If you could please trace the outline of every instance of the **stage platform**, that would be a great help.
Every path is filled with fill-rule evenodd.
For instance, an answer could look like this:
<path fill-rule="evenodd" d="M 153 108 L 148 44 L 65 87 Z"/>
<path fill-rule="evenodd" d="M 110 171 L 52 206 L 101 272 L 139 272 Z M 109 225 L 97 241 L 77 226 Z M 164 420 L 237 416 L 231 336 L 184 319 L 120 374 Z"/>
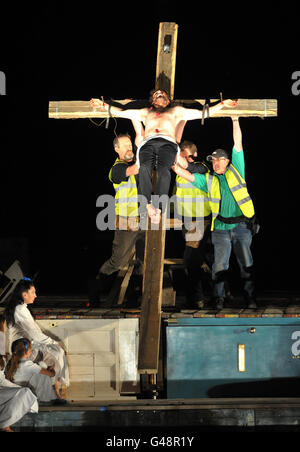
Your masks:
<path fill-rule="evenodd" d="M 113 400 L 107 397 L 101 398 L 100 394 L 97 400 L 69 397 L 67 407 L 41 406 L 38 414 L 28 414 L 13 427 L 15 431 L 58 432 L 94 431 L 101 432 L 100 441 L 109 440 L 115 436 L 131 438 L 134 432 L 135 437 L 147 434 L 149 438 L 166 433 L 184 435 L 188 432 L 195 437 L 199 432 L 223 431 L 300 431 L 300 398 L 296 397 L 275 398 L 271 397 L 265 398 L 201 398 L 197 399 L 177 398 L 139 399 L 139 393 L 123 396 L 122 391 L 117 390 Z M 121 334 L 114 336 L 120 350 L 128 333 L 120 327 L 127 322 L 121 319 L 131 319 L 136 324 L 130 329 L 131 341 L 135 340 L 140 308 L 126 307 L 126 302 L 118 306 L 107 306 L 105 302 L 98 307 L 87 307 L 88 299 L 86 295 L 39 295 L 37 301 L 30 307 L 37 321 L 46 322 L 55 330 L 61 322 L 70 319 L 79 329 L 80 334 L 86 335 L 86 331 L 80 331 L 89 322 L 97 322 L 107 330 L 109 321 Z M 243 304 L 242 298 L 236 297 L 228 306 L 221 310 L 216 309 L 208 303 L 203 309 L 186 309 L 184 297 L 177 296 L 175 307 L 162 307 L 162 318 L 170 323 L 183 321 L 194 322 L 200 319 L 228 319 L 232 318 L 234 322 L 241 322 L 240 318 L 254 318 L 269 318 L 268 322 L 282 319 L 283 323 L 290 322 L 294 318 L 300 317 L 300 297 L 298 293 L 288 292 L 265 292 L 257 297 L 257 309 L 247 309 Z M 73 353 L 87 353 L 78 349 L 81 340 L 79 335 L 75 346 L 75 352 L 70 351 L 69 359 Z M 4 310 L 5 305 L 0 305 L 0 312 Z M 91 349 L 87 354 L 98 352 Z M 116 354 L 117 361 L 123 356 Z M 124 363 L 120 365 L 122 375 Z M 128 350 L 133 347 L 129 341 Z M 80 355 L 76 360 L 86 358 Z M 123 381 L 118 384 L 121 390 Z M 86 382 L 80 386 L 88 387 Z M 75 335 L 72 340 L 77 340 Z"/>
<path fill-rule="evenodd" d="M 162 319 L 186 317 L 188 318 L 197 317 L 287 317 L 300 317 L 300 292 L 286 292 L 275 291 L 273 292 L 266 292 L 257 296 L 257 309 L 247 309 L 242 298 L 238 295 L 222 309 L 216 309 L 208 298 L 205 307 L 201 309 L 190 309 L 186 307 L 184 296 L 177 296 L 175 306 L 162 306 Z M 36 319 L 50 319 L 82 318 L 86 319 L 91 318 L 139 318 L 140 314 L 140 307 L 131 307 L 128 301 L 120 305 L 108 305 L 105 300 L 98 306 L 88 306 L 88 297 L 85 295 L 39 295 L 35 303 L 31 305 L 31 309 Z M 0 314 L 4 309 L 4 305 L 0 305 Z"/>
<path fill-rule="evenodd" d="M 33 432 L 69 432 L 92 431 L 103 433 L 99 439 L 104 443 L 114 436 L 132 438 L 142 435 L 144 442 L 155 436 L 160 437 L 167 433 L 179 436 L 190 434 L 195 437 L 199 433 L 207 431 L 300 431 L 300 398 L 287 398 L 249 399 L 227 398 L 223 399 L 147 400 L 126 401 L 70 402 L 67 406 L 59 407 L 40 407 L 39 414 L 27 414 L 13 427 L 16 432 L 28 431 Z"/>

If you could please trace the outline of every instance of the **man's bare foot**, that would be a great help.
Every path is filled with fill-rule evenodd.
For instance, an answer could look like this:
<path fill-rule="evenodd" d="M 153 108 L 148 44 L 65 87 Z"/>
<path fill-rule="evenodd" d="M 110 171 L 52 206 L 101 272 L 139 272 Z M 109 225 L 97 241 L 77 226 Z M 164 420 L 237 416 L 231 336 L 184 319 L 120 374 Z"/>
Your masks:
<path fill-rule="evenodd" d="M 0 431 L 7 432 L 15 432 L 10 428 L 12 427 L 7 426 L 9 427 L 1 428 Z"/>
<path fill-rule="evenodd" d="M 161 215 L 161 213 L 160 209 L 156 208 L 155 208 L 150 204 L 149 203 L 147 207 L 148 211 L 148 215 L 151 221 L 151 223 L 155 224 L 159 224 Z"/>

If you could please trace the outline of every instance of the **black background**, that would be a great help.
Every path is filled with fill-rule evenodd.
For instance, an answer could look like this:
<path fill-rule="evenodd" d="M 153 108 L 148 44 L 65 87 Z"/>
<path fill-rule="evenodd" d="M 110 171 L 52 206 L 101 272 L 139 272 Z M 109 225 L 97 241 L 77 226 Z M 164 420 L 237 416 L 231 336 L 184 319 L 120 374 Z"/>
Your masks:
<path fill-rule="evenodd" d="M 147 99 L 155 80 L 158 27 L 161 21 L 177 22 L 179 26 L 175 82 L 175 99 L 218 98 L 221 90 L 224 98 L 278 98 L 278 118 L 241 118 L 246 164 L 246 178 L 261 224 L 261 230 L 253 245 L 260 290 L 298 290 L 299 286 L 299 213 L 299 115 L 300 97 L 292 94 L 292 73 L 300 69 L 297 29 L 297 11 L 292 4 L 283 10 L 282 5 L 238 4 L 204 7 L 196 2 L 111 3 L 95 2 L 53 2 L 39 4 L 12 4 L 4 9 L 1 18 L 1 69 L 6 75 L 6 96 L 0 96 L 1 170 L 0 244 L 3 248 L 0 258 L 1 269 L 16 257 L 16 250 L 25 238 L 29 252 L 24 252 L 23 263 L 28 277 L 39 271 L 38 288 L 41 293 L 85 293 L 88 278 L 95 276 L 98 267 L 110 255 L 112 232 L 101 232 L 96 229 L 96 198 L 103 193 L 114 193 L 107 176 L 115 157 L 112 146 L 114 122 L 108 128 L 96 127 L 89 119 L 67 120 L 48 119 L 48 101 L 53 100 L 88 100 L 92 97 Z M 183 138 L 196 142 L 200 155 L 204 156 L 220 145 L 231 151 L 232 143 L 231 119 L 208 119 L 203 127 L 199 120 L 187 123 Z M 171 257 L 180 257 L 184 245 L 179 232 L 169 234 L 166 253 Z M 128 131 L 134 136 L 130 120 L 117 119 L 117 133 Z M 3 244 L 12 243 L 10 252 Z"/>

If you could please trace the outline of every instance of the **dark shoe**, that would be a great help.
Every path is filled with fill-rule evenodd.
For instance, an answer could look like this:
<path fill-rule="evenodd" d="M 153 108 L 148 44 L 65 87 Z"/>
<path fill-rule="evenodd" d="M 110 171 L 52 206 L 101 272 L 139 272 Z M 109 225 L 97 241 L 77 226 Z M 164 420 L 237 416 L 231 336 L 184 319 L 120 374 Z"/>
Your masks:
<path fill-rule="evenodd" d="M 100 302 L 101 288 L 101 282 L 97 279 L 93 280 L 89 280 L 88 283 L 88 294 L 89 304 L 92 305 L 96 305 Z"/>
<path fill-rule="evenodd" d="M 216 299 L 216 308 L 219 309 L 223 309 L 224 307 L 224 298 L 220 297 Z"/>
<path fill-rule="evenodd" d="M 61 406 L 69 404 L 67 403 L 69 402 L 65 399 L 56 398 L 58 399 L 54 399 L 52 402 L 52 405 L 55 406 Z"/>

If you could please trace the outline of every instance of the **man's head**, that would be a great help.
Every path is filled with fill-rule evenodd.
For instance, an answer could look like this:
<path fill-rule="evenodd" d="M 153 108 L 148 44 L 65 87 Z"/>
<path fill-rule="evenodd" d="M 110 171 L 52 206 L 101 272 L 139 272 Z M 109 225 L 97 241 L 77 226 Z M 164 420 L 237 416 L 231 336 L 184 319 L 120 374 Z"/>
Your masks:
<path fill-rule="evenodd" d="M 150 101 L 155 108 L 164 108 L 168 107 L 171 101 L 170 100 L 169 94 L 164 90 L 160 89 L 156 90 L 155 90 L 150 93 Z"/>
<path fill-rule="evenodd" d="M 212 154 L 207 156 L 207 161 L 212 162 L 213 170 L 218 174 L 224 174 L 230 161 L 228 153 L 225 150 L 221 149 L 216 149 Z"/>
<path fill-rule="evenodd" d="M 126 162 L 130 162 L 133 160 L 134 156 L 132 145 L 131 137 L 127 134 L 120 134 L 114 139 L 113 144 L 115 150 L 121 160 L 125 160 Z"/>
<path fill-rule="evenodd" d="M 185 140 L 180 145 L 181 152 L 181 156 L 185 158 L 189 163 L 192 163 L 196 158 L 198 154 L 197 153 L 197 148 L 195 144 L 193 142 Z"/>

